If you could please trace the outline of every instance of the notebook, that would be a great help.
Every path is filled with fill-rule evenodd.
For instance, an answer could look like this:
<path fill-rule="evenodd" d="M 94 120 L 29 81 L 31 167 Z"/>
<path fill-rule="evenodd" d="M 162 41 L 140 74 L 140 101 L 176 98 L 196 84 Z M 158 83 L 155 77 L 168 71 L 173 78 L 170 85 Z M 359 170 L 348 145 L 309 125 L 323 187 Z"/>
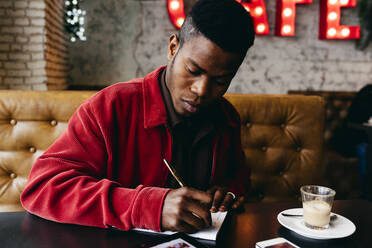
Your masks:
<path fill-rule="evenodd" d="M 215 241 L 217 238 L 218 233 L 226 217 L 227 213 L 227 211 L 223 212 L 221 212 L 211 213 L 212 224 L 211 227 L 204 229 L 192 234 L 189 234 L 189 236 L 200 239 L 210 240 Z M 131 230 L 136 231 L 150 233 L 157 233 L 166 235 L 170 235 L 176 233 L 171 231 L 157 232 L 151 230 L 135 228 Z"/>

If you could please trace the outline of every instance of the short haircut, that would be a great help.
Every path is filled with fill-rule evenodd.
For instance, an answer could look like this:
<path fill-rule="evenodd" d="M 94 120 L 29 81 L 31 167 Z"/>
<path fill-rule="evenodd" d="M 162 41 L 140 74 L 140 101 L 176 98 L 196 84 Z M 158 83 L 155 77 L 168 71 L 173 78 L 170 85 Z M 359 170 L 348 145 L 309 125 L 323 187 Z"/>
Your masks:
<path fill-rule="evenodd" d="M 189 14 L 187 16 L 179 32 L 180 48 L 186 42 L 199 35 L 202 35 L 217 45 L 223 50 L 229 52 L 241 54 L 244 58 L 248 49 L 253 45 L 255 36 L 252 18 L 242 5 L 234 0 L 199 0 L 193 7 Z"/>

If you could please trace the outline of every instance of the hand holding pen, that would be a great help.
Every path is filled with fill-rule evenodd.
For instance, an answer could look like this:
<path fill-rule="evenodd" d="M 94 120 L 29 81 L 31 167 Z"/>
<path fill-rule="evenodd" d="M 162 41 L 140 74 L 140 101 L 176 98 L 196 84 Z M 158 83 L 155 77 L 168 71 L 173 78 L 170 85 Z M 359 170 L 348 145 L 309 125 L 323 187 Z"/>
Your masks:
<path fill-rule="evenodd" d="M 174 168 L 164 159 L 164 163 L 172 175 L 176 180 L 180 186 L 180 188 L 172 190 L 168 193 L 164 201 L 162 212 L 162 228 L 165 230 L 179 231 L 188 233 L 192 233 L 211 225 L 211 215 L 209 210 L 212 202 L 212 198 L 211 194 L 206 192 L 187 187 L 185 185 L 177 174 Z"/>
<path fill-rule="evenodd" d="M 181 188 L 170 191 L 165 198 L 162 213 L 162 228 L 165 230 L 181 231 L 182 232 L 191 233 L 210 226 L 211 224 L 211 217 L 210 212 L 227 211 L 232 206 L 233 210 L 243 204 L 243 198 L 239 198 L 239 200 L 234 202 L 235 196 L 232 192 L 229 193 L 226 188 L 220 187 L 214 187 L 206 192 L 191 188 L 185 186 L 181 179 L 177 174 L 174 168 L 164 159 L 164 163 L 168 168 L 170 172 L 177 181 Z"/>

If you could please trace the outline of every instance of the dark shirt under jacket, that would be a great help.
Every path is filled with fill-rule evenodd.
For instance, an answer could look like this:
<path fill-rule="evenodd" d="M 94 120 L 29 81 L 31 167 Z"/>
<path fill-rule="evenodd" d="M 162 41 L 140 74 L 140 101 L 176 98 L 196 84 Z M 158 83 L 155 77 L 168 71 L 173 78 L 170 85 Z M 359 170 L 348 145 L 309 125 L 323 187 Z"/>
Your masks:
<path fill-rule="evenodd" d="M 170 162 L 183 182 L 188 186 L 202 190 L 208 189 L 213 159 L 212 149 L 213 139 L 219 123 L 226 121 L 220 118 L 222 115 L 218 113 L 217 107 L 213 106 L 191 117 L 183 117 L 177 114 L 174 108 L 169 90 L 168 89 L 165 80 L 166 68 L 160 75 L 159 82 L 161 91 L 163 96 L 168 117 L 168 123 L 172 138 L 172 160 Z M 180 186 L 170 173 L 169 174 L 165 186 L 169 188 L 177 188 Z"/>

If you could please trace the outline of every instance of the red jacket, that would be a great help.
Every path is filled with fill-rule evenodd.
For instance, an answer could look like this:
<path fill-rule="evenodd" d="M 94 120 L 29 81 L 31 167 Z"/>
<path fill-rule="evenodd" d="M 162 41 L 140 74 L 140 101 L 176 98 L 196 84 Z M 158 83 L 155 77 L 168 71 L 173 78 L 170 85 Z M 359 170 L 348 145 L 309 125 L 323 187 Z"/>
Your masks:
<path fill-rule="evenodd" d="M 160 231 L 162 206 L 165 197 L 169 189 L 161 188 L 165 185 L 168 171 L 162 160 L 171 160 L 171 136 L 167 126 L 167 116 L 158 82 L 158 74 L 165 67 L 161 67 L 142 79 L 135 79 L 126 83 L 118 83 L 99 92 L 83 103 L 71 118 L 67 129 L 45 153 L 39 157 L 32 169 L 26 186 L 21 196 L 21 202 L 24 208 L 32 213 L 53 221 L 100 227 L 115 227 L 126 230 L 136 227 Z M 221 99 L 223 109 L 229 121 L 228 127 L 215 138 L 213 150 L 213 164 L 210 184 L 230 187 L 231 191 L 239 195 L 244 194 L 246 186 L 249 182 L 249 174 L 243 165 L 244 156 L 241 148 L 239 115 L 225 99 Z"/>

